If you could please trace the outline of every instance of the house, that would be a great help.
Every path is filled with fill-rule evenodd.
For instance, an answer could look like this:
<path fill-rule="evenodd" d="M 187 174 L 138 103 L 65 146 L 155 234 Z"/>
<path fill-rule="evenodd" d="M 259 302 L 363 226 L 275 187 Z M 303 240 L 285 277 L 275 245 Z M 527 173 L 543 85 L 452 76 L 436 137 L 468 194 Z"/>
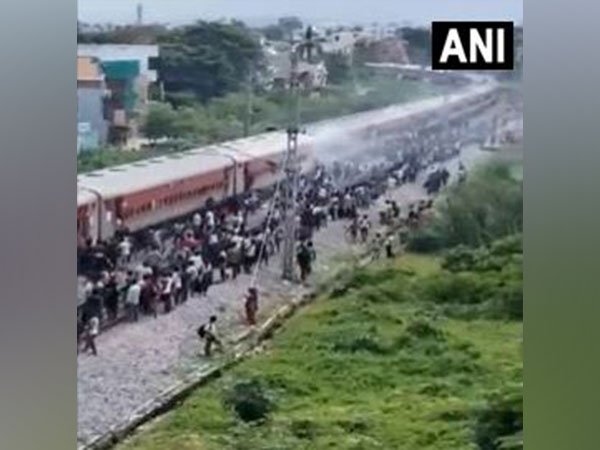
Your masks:
<path fill-rule="evenodd" d="M 361 40 L 359 42 L 367 56 L 368 62 L 381 63 L 410 64 L 405 41 L 396 37 L 387 37 L 387 38 L 376 40 Z"/>
<path fill-rule="evenodd" d="M 267 86 L 271 88 L 288 88 L 292 69 L 290 54 L 291 50 L 289 44 L 283 43 L 267 43 L 264 48 L 264 52 L 267 65 L 268 78 L 266 81 Z M 312 63 L 306 61 L 300 60 L 297 65 L 297 70 L 302 90 L 317 91 L 327 85 L 327 70 L 323 61 L 319 61 Z"/>
<path fill-rule="evenodd" d="M 91 56 L 96 58 L 103 62 L 108 61 L 128 61 L 135 60 L 139 62 L 140 70 L 140 76 L 145 79 L 150 83 L 157 81 L 157 73 L 154 69 L 155 60 L 159 57 L 159 49 L 158 45 L 139 45 L 117 44 L 78 44 L 77 48 L 78 56 Z"/>
<path fill-rule="evenodd" d="M 78 151 L 91 149 L 101 147 L 107 143 L 109 124 L 107 120 L 107 113 L 106 102 L 110 93 L 107 89 L 105 77 L 98 59 L 91 57 L 77 57 L 77 96 L 78 100 L 77 109 L 78 139 Z"/>
<path fill-rule="evenodd" d="M 351 55 L 353 52 L 355 44 L 359 36 L 358 32 L 347 30 L 343 30 L 331 33 L 321 41 L 321 46 L 323 53 Z"/>
<path fill-rule="evenodd" d="M 106 61 L 102 63 L 102 68 L 106 76 L 106 83 L 111 92 L 108 102 L 108 117 L 110 121 L 110 130 L 109 139 L 111 143 L 121 146 L 126 146 L 129 140 L 137 136 L 139 125 L 137 119 L 144 112 L 147 101 L 147 86 L 144 80 L 140 78 L 140 65 L 138 60 L 123 60 L 119 61 Z"/>
<path fill-rule="evenodd" d="M 146 112 L 149 104 L 149 91 L 151 84 L 157 82 L 158 75 L 155 69 L 155 61 L 159 55 L 159 47 L 155 45 L 88 44 L 78 44 L 78 56 L 95 58 L 100 64 L 105 76 L 106 85 L 111 92 L 111 96 L 108 102 L 108 111 L 109 129 L 108 138 L 109 142 L 122 146 L 128 146 L 132 139 L 138 135 L 139 127 L 139 118 Z"/>

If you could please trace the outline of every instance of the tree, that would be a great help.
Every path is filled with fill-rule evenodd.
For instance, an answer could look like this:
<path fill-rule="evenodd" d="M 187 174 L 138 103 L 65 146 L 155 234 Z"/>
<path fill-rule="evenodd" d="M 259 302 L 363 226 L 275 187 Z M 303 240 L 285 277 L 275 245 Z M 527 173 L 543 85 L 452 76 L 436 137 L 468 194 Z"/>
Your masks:
<path fill-rule="evenodd" d="M 340 84 L 349 79 L 351 75 L 351 66 L 349 57 L 343 54 L 337 53 L 325 55 L 325 63 L 327 70 L 329 83 Z"/>
<path fill-rule="evenodd" d="M 149 139 L 154 140 L 166 137 L 176 137 L 176 115 L 170 105 L 164 104 L 158 104 L 150 107 L 142 126 L 142 131 Z"/>
<path fill-rule="evenodd" d="M 280 41 L 285 39 L 285 32 L 280 26 L 276 25 L 270 25 L 263 28 L 262 31 L 266 39 L 274 41 Z"/>
<path fill-rule="evenodd" d="M 278 24 L 280 28 L 281 28 L 288 39 L 291 39 L 295 30 L 303 28 L 303 23 L 298 17 L 294 16 L 289 16 L 287 17 L 283 17 L 278 20 Z"/>
<path fill-rule="evenodd" d="M 160 42 L 161 45 L 158 72 L 167 92 L 192 91 L 202 101 L 239 89 L 250 70 L 259 70 L 262 66 L 262 50 L 248 29 L 237 24 L 225 24 L 213 22 L 199 22 L 194 25 L 176 30 L 163 37 Z"/>
<path fill-rule="evenodd" d="M 395 31 L 397 36 L 407 41 L 408 46 L 407 50 L 409 58 L 412 62 L 423 65 L 429 65 L 431 57 L 431 35 L 429 30 L 425 28 L 421 28 L 404 27 Z"/>
<path fill-rule="evenodd" d="M 95 31 L 83 32 L 78 21 L 78 30 L 77 39 L 78 43 L 88 43 L 103 44 L 107 43 L 118 44 L 128 44 L 147 45 L 156 44 L 160 37 L 168 33 L 167 29 L 160 25 L 144 25 L 140 26 L 136 25 L 119 26 L 113 29 L 102 31 Z"/>

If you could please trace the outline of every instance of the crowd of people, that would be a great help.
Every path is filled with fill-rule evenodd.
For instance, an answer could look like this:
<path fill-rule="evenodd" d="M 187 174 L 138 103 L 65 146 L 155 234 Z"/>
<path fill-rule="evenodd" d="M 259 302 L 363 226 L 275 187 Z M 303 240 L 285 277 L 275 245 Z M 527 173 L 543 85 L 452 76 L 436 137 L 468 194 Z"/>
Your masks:
<path fill-rule="evenodd" d="M 269 264 L 271 258 L 281 252 L 284 235 L 282 220 L 284 214 L 282 194 L 287 187 L 283 182 L 279 190 L 262 193 L 250 193 L 232 209 L 204 208 L 183 219 L 134 233 L 121 226 L 108 242 L 88 243 L 78 254 L 78 269 L 85 278 L 81 306 L 78 310 L 78 348 L 97 354 L 95 339 L 101 327 L 123 319 L 136 323 L 143 316 L 155 317 L 169 313 L 192 298 L 204 298 L 213 284 L 235 280 L 240 273 L 251 274 L 258 267 Z M 415 133 L 407 133 L 381 143 L 382 159 L 375 163 L 335 163 L 327 167 L 320 165 L 313 172 L 300 174 L 296 202 L 297 242 L 296 261 L 301 281 L 307 281 L 317 256 L 312 236 L 331 222 L 343 220 L 347 223 L 346 234 L 352 242 L 371 243 L 393 258 L 394 238 L 380 233 L 370 236 L 373 225 L 364 211 L 391 188 L 416 181 L 419 174 L 428 173 L 424 186 L 429 194 L 434 194 L 448 182 L 449 174 L 442 164 L 458 155 L 469 130 L 468 123 L 464 121 L 451 127 L 430 127 Z M 248 325 L 255 325 L 259 305 L 257 286 L 250 286 L 242 302 Z M 215 332 L 217 317 L 213 317 L 197 331 L 205 341 L 205 352 L 210 355 L 212 346 L 221 344 Z M 417 226 L 424 212 L 432 207 L 430 199 L 411 206 L 402 219 L 408 228 Z M 395 201 L 387 200 L 380 214 L 381 225 L 401 220 L 401 209 Z M 260 216 L 259 210 L 271 212 L 251 227 L 249 220 Z M 461 178 L 467 175 L 461 163 Z"/>

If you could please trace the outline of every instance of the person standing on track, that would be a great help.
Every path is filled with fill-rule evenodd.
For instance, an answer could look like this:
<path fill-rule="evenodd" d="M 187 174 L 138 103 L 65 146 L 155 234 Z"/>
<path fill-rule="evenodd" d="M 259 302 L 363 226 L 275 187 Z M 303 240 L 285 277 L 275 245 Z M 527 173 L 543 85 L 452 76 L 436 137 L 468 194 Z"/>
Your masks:
<path fill-rule="evenodd" d="M 371 228 L 371 223 L 369 220 L 367 215 L 363 215 L 359 222 L 359 228 L 360 232 L 361 240 L 365 244 L 368 238 L 369 229 Z"/>
<path fill-rule="evenodd" d="M 185 270 L 183 280 L 183 287 L 184 293 L 183 295 L 184 301 L 187 301 L 194 292 L 197 281 L 198 275 L 198 270 L 194 262 L 190 260 Z"/>
<path fill-rule="evenodd" d="M 300 269 L 300 277 L 302 282 L 304 282 L 311 272 L 312 268 L 312 263 L 316 258 L 316 254 L 312 245 L 312 241 L 307 242 L 304 241 L 300 243 L 297 252 L 297 259 L 298 265 Z"/>
<path fill-rule="evenodd" d="M 394 257 L 393 248 L 393 235 L 389 235 L 385 240 L 385 245 L 386 257 L 390 259 Z"/>
<path fill-rule="evenodd" d="M 97 349 L 95 344 L 95 340 L 99 332 L 99 318 L 94 314 L 89 320 L 87 324 L 85 335 L 85 345 L 83 351 L 91 350 L 92 355 L 97 356 Z"/>
<path fill-rule="evenodd" d="M 132 322 L 137 322 L 139 317 L 139 309 L 141 289 L 141 283 L 138 281 L 136 281 L 128 288 L 126 296 L 126 306 L 129 320 Z"/>
<path fill-rule="evenodd" d="M 164 306 L 164 312 L 169 313 L 173 308 L 173 301 L 172 294 L 173 282 L 171 273 L 166 273 L 161 280 L 161 301 Z"/>
<path fill-rule="evenodd" d="M 256 324 L 256 315 L 258 308 L 258 295 L 256 287 L 250 287 L 247 294 L 245 296 L 245 306 L 246 320 L 248 325 L 252 326 Z"/>
<path fill-rule="evenodd" d="M 219 250 L 216 262 L 217 262 L 217 267 L 219 270 L 220 276 L 220 280 L 221 282 L 225 282 L 228 278 L 227 271 L 226 273 L 227 263 L 227 253 L 223 247 L 221 250 Z"/>

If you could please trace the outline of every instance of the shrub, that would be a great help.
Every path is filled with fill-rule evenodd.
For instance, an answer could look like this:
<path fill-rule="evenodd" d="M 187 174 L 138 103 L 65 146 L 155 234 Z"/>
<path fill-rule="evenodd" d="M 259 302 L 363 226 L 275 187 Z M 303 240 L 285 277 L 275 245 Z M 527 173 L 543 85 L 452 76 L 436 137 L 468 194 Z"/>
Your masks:
<path fill-rule="evenodd" d="M 339 338 L 334 344 L 332 349 L 336 352 L 344 352 L 349 353 L 366 352 L 378 355 L 384 355 L 389 353 L 389 348 L 381 343 L 377 336 L 373 333 L 369 333 L 354 337 L 346 338 Z"/>
<path fill-rule="evenodd" d="M 224 402 L 226 406 L 233 409 L 238 417 L 245 422 L 254 422 L 266 419 L 269 414 L 274 408 L 274 403 L 269 397 L 263 384 L 258 380 L 237 382 L 225 395 Z"/>
<path fill-rule="evenodd" d="M 464 245 L 460 245 L 449 250 L 445 255 L 441 265 L 445 269 L 454 272 L 464 271 L 473 269 L 479 256 L 477 250 L 474 250 Z"/>
<path fill-rule="evenodd" d="M 434 275 L 425 279 L 420 288 L 423 294 L 424 299 L 440 304 L 474 304 L 481 303 L 491 297 L 493 289 L 487 281 L 487 279 L 478 274 L 467 272 L 458 274 L 448 273 L 442 273 Z"/>
<path fill-rule="evenodd" d="M 413 321 L 406 327 L 406 331 L 407 335 L 420 339 L 426 339 L 430 338 L 435 340 L 439 340 L 443 339 L 443 335 L 442 331 L 436 328 L 429 322 L 422 319 L 418 319 Z"/>
<path fill-rule="evenodd" d="M 411 251 L 423 253 L 431 253 L 444 248 L 445 244 L 444 240 L 441 234 L 433 227 L 427 227 L 420 229 L 409 235 L 409 239 L 407 245 L 407 249 Z"/>
<path fill-rule="evenodd" d="M 500 392 L 495 393 L 490 396 L 485 407 L 474 412 L 475 423 L 474 428 L 475 440 L 480 449 L 485 450 L 494 450 L 504 448 L 523 448 L 522 440 L 518 437 L 522 433 L 523 427 L 523 405 L 522 386 L 511 386 Z"/>
<path fill-rule="evenodd" d="M 290 424 L 290 429 L 293 435 L 300 439 L 313 439 L 316 434 L 317 430 L 317 425 L 314 421 L 310 420 L 295 420 Z"/>
<path fill-rule="evenodd" d="M 410 236 L 408 246 L 409 250 L 424 252 L 438 251 L 444 248 L 450 248 L 461 244 L 470 247 L 477 247 L 489 244 L 496 239 L 522 232 L 522 216 L 523 200 L 522 183 L 511 177 L 509 164 L 496 163 L 485 167 L 472 175 L 466 183 L 451 187 L 445 200 L 436 203 L 436 213 L 427 225 Z M 514 245 L 515 241 L 504 244 L 510 248 L 509 244 Z"/>
<path fill-rule="evenodd" d="M 470 320 L 480 318 L 503 320 L 522 320 L 523 316 L 522 265 L 511 260 L 500 268 L 490 267 L 489 261 L 480 260 L 475 263 L 475 269 L 481 271 L 442 272 L 422 279 L 416 288 L 419 293 L 419 297 L 440 306 L 442 313 L 449 317 Z M 458 263 L 459 257 L 450 264 L 455 269 L 465 262 L 465 258 Z"/>

